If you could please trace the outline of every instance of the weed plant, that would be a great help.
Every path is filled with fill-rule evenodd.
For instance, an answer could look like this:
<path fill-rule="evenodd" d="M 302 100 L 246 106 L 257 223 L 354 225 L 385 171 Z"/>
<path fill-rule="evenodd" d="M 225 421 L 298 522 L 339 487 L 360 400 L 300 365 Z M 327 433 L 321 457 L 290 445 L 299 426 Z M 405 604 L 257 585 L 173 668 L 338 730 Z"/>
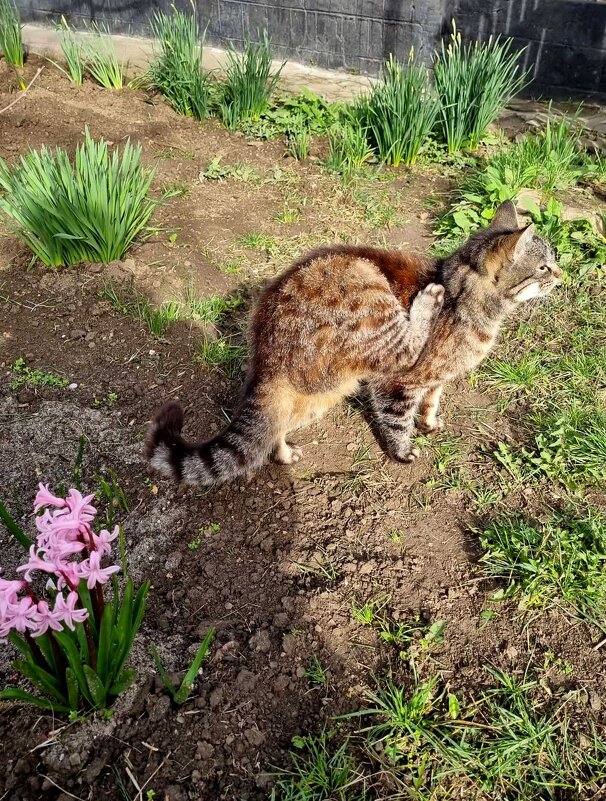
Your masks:
<path fill-rule="evenodd" d="M 341 176 L 344 183 L 350 183 L 357 175 L 363 166 L 369 162 L 373 156 L 372 150 L 369 144 L 365 130 L 350 119 L 343 123 L 335 126 L 329 131 L 329 144 L 328 157 L 325 165 L 328 170 Z"/>
<path fill-rule="evenodd" d="M 208 78 L 202 71 L 202 59 L 204 32 L 201 36 L 195 11 L 184 13 L 173 8 L 172 14 L 157 11 L 151 21 L 152 32 L 158 44 L 158 50 L 149 68 L 147 79 L 148 85 L 156 89 L 164 95 L 178 113 L 198 119 L 203 119 L 208 116 L 212 91 L 211 84 Z"/>
<path fill-rule="evenodd" d="M 380 81 L 375 84 L 370 93 L 358 101 L 356 111 L 361 128 L 366 131 L 369 143 L 381 161 L 395 166 L 414 164 L 423 145 L 433 129 L 438 112 L 437 99 L 430 88 L 427 69 L 415 64 L 411 50 L 408 64 L 400 63 L 391 56 L 383 67 Z"/>
<path fill-rule="evenodd" d="M 507 801 L 517 799 L 559 799 L 564 792 L 577 799 L 585 787 L 590 792 L 605 776 L 606 745 L 590 727 L 591 737 L 580 736 L 572 727 L 567 705 L 573 703 L 561 693 L 555 699 L 552 692 L 547 693 L 537 680 L 526 675 L 514 676 L 489 668 L 492 685 L 466 707 L 456 695 L 438 689 L 437 676 L 407 689 L 388 679 L 369 695 L 371 706 L 357 714 L 379 719 L 364 729 L 373 752 L 381 751 L 385 756 L 384 768 L 396 779 L 404 770 L 417 798 L 464 797 L 498 798 Z"/>
<path fill-rule="evenodd" d="M 293 749 L 290 753 L 292 767 L 287 770 L 281 770 L 276 774 L 277 780 L 270 797 L 271 801 L 363 801 L 366 797 L 364 789 L 364 777 L 357 762 L 349 751 L 349 744 L 347 740 L 335 749 L 331 741 L 335 734 L 324 732 L 319 737 L 307 736 L 293 738 Z"/>
<path fill-rule="evenodd" d="M 602 621 L 606 610 L 606 520 L 596 512 L 589 512 L 582 518 L 573 513 L 552 515 L 542 523 L 532 524 L 528 521 L 509 517 L 495 520 L 481 535 L 480 542 L 485 552 L 480 561 L 486 574 L 504 579 L 507 583 L 505 595 L 518 599 L 523 608 L 544 608 L 555 605 L 562 605 L 587 620 Z"/>
<path fill-rule="evenodd" d="M 4 56 L 8 63 L 20 68 L 24 66 L 24 52 L 20 14 L 13 0 L 0 0 L 0 51 Z"/>
<path fill-rule="evenodd" d="M 39 151 L 28 151 L 12 169 L 0 159 L 0 207 L 10 225 L 40 261 L 49 266 L 71 265 L 87 261 L 108 263 L 122 258 L 134 240 L 145 228 L 155 204 L 148 195 L 154 171 L 146 170 L 141 163 L 141 147 L 127 141 L 121 153 L 116 149 L 111 155 L 105 140 L 94 141 L 87 129 L 84 142 L 77 147 L 73 166 L 65 150 L 58 148 L 53 152 L 42 145 Z"/>
<path fill-rule="evenodd" d="M 447 144 L 449 152 L 455 152 L 465 147 L 476 148 L 492 123 L 510 100 L 528 84 L 528 73 L 521 71 L 518 61 L 520 53 L 512 51 L 512 40 L 489 37 L 489 41 L 463 45 L 462 39 L 453 22 L 453 29 L 448 46 L 442 41 L 441 48 L 434 56 L 434 80 L 439 102 L 439 114 L 437 128 L 440 138 Z"/>
<path fill-rule="evenodd" d="M 254 43 L 248 40 L 244 43 L 244 50 L 242 54 L 237 53 L 232 47 L 227 50 L 228 59 L 225 80 L 221 87 L 221 94 L 219 102 L 219 113 L 225 125 L 229 128 L 236 128 L 241 121 L 250 120 L 257 121 L 268 108 L 271 96 L 277 84 L 285 61 L 275 74 L 271 73 L 272 56 L 270 40 L 265 30 L 260 43 Z"/>

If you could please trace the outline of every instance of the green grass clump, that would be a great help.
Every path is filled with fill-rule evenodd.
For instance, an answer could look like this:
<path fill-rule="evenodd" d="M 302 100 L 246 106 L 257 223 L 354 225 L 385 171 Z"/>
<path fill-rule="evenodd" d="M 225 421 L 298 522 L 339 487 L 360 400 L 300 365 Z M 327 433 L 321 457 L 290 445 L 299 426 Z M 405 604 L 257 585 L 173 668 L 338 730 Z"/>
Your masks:
<path fill-rule="evenodd" d="M 292 767 L 287 770 L 281 770 L 276 774 L 277 780 L 271 794 L 270 801 L 362 801 L 366 798 L 364 777 L 357 762 L 350 752 L 347 739 L 335 751 L 331 746 L 332 733 L 323 732 L 319 737 L 307 736 L 293 738 L 294 749 L 290 753 Z"/>
<path fill-rule="evenodd" d="M 100 26 L 95 23 L 91 27 L 91 35 L 82 42 L 81 51 L 85 66 L 92 78 L 104 88 L 113 89 L 122 89 L 125 81 L 124 74 L 124 66 L 118 59 L 114 45 L 108 27 Z"/>
<path fill-rule="evenodd" d="M 284 62 L 275 74 L 271 73 L 272 54 L 269 38 L 265 30 L 260 43 L 254 43 L 248 40 L 244 43 L 244 50 L 241 55 L 231 48 L 227 51 L 228 59 L 225 80 L 221 88 L 221 97 L 219 103 L 219 113 L 225 125 L 229 128 L 234 128 L 244 120 L 259 120 L 264 111 L 268 109 L 271 96 L 277 84 Z"/>
<path fill-rule="evenodd" d="M 532 524 L 524 520 L 509 518 L 496 520 L 481 534 L 480 543 L 485 552 L 480 561 L 486 574 L 507 580 L 506 596 L 519 599 L 522 608 L 545 608 L 555 604 L 569 607 L 585 619 L 603 621 L 606 604 L 606 520 L 599 514 L 590 512 L 584 518 L 573 515 L 554 515 L 542 523 Z"/>
<path fill-rule="evenodd" d="M 228 337 L 222 337 L 217 339 L 206 338 L 196 344 L 195 351 L 195 356 L 196 360 L 208 365 L 218 367 L 230 378 L 236 378 L 241 372 L 243 363 L 246 356 L 246 346 L 239 344 L 234 344 Z"/>
<path fill-rule="evenodd" d="M 23 67 L 24 63 L 24 50 L 22 38 L 22 34 L 20 14 L 13 0 L 0 0 L 0 50 L 4 56 L 7 62 L 17 67 Z"/>
<path fill-rule="evenodd" d="M 369 93 L 358 101 L 356 110 L 360 125 L 366 132 L 369 142 L 382 162 L 396 166 L 414 164 L 421 148 L 429 136 L 434 126 L 438 111 L 437 101 L 429 86 L 428 73 L 425 68 L 414 64 L 412 51 L 408 63 L 403 65 L 391 56 L 384 65 L 380 80 Z"/>
<path fill-rule="evenodd" d="M 208 115 L 211 95 L 211 85 L 208 77 L 201 70 L 204 34 L 200 35 L 196 13 L 179 12 L 174 8 L 170 15 L 157 11 L 151 21 L 152 33 L 160 46 L 149 68 L 147 83 L 164 95 L 178 113 L 198 119 L 203 119 Z"/>
<path fill-rule="evenodd" d="M 78 43 L 64 16 L 61 16 L 61 24 L 59 28 L 60 36 L 59 35 L 61 49 L 65 60 L 67 69 L 57 65 L 60 70 L 65 73 L 75 85 L 83 85 L 85 68 L 83 60 L 82 45 Z"/>
<path fill-rule="evenodd" d="M 173 323 L 183 319 L 182 304 L 176 301 L 166 301 L 156 308 L 152 306 L 148 298 L 131 285 L 123 289 L 117 287 L 114 283 L 107 282 L 102 289 L 100 295 L 109 302 L 116 311 L 146 324 L 152 334 L 158 339 L 162 339 L 168 328 Z"/>
<path fill-rule="evenodd" d="M 493 669 L 487 669 L 492 685 L 466 706 L 456 695 L 439 689 L 437 676 L 407 689 L 389 680 L 368 696 L 372 706 L 356 714 L 372 716 L 378 720 L 364 729 L 372 749 L 386 755 L 382 768 L 394 779 L 415 790 L 414 798 L 488 798 L 506 801 L 556 800 L 566 798 L 589 799 L 605 775 L 606 743 L 599 739 L 591 723 L 587 725 L 588 735 L 574 730 L 567 710 L 572 701 L 561 691 L 546 691 L 539 681 L 526 676 L 512 676 Z"/>
<path fill-rule="evenodd" d="M 518 62 L 519 53 L 512 51 L 512 39 L 489 38 L 488 42 L 479 42 L 463 45 L 461 35 L 457 32 L 453 21 L 453 30 L 448 47 L 442 41 L 441 48 L 434 56 L 434 81 L 439 100 L 439 115 L 437 128 L 440 136 L 447 145 L 449 152 L 455 152 L 465 147 L 476 148 L 492 123 L 510 100 L 521 91 L 528 82 L 528 73 L 521 71 Z"/>
<path fill-rule="evenodd" d="M 116 149 L 111 155 L 105 140 L 94 141 L 87 128 L 84 142 L 77 147 L 73 166 L 65 150 L 58 148 L 53 152 L 43 145 L 39 151 L 31 150 L 12 168 L 0 160 L 0 208 L 11 227 L 41 261 L 48 266 L 72 265 L 87 261 L 107 263 L 121 259 L 139 233 L 145 228 L 155 205 L 148 195 L 154 171 L 144 169 L 141 163 L 141 147 L 127 141 L 121 153 Z"/>
<path fill-rule="evenodd" d="M 239 308 L 243 304 L 244 300 L 241 296 L 235 296 L 224 298 L 217 296 L 212 296 L 205 298 L 201 298 L 196 295 L 192 287 L 187 287 L 185 294 L 185 301 L 191 319 L 217 324 L 227 314 Z"/>

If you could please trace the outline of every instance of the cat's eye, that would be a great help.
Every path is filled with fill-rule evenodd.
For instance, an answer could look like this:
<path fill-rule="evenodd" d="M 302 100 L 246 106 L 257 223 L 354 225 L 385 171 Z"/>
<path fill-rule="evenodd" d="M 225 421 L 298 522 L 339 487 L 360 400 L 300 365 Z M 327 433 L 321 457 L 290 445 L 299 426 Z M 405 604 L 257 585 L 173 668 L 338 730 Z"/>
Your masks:
<path fill-rule="evenodd" d="M 545 272 L 549 269 L 548 268 L 546 264 L 539 265 L 538 272 L 544 273 Z"/>

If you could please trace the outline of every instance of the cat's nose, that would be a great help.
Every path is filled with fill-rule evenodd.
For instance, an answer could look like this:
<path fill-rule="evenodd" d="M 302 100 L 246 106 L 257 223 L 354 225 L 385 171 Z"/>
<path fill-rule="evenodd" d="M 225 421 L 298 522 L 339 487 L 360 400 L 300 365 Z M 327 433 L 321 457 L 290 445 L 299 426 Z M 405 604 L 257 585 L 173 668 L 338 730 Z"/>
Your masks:
<path fill-rule="evenodd" d="M 561 283 L 562 274 L 563 274 L 561 269 L 555 266 L 551 268 L 551 273 L 558 283 Z"/>

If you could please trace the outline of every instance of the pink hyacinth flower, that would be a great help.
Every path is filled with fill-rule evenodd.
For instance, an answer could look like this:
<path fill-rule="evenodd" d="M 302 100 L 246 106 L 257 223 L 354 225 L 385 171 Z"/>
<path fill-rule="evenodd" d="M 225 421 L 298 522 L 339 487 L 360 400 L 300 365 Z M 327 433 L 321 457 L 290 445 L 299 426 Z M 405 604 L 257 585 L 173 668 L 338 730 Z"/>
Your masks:
<path fill-rule="evenodd" d="M 32 580 L 31 575 L 32 571 L 37 570 L 50 573 L 57 573 L 57 566 L 52 562 L 41 558 L 36 551 L 36 545 L 31 545 L 29 555 L 29 562 L 16 568 L 17 572 L 21 572 L 24 571 L 24 578 L 28 583 Z"/>
<path fill-rule="evenodd" d="M 120 566 L 114 565 L 105 568 L 101 568 L 100 564 L 101 560 L 101 556 L 97 551 L 93 551 L 87 559 L 78 564 L 78 570 L 80 577 L 85 578 L 89 589 L 92 589 L 97 583 L 101 584 L 105 584 L 109 579 L 112 574 L 120 570 Z"/>
<path fill-rule="evenodd" d="M 16 603 L 8 605 L 1 624 L 0 625 L 0 637 L 4 638 L 12 629 L 22 634 L 28 629 L 34 629 L 37 624 L 35 619 L 36 607 L 31 598 L 28 596 L 17 601 Z"/>
<path fill-rule="evenodd" d="M 107 530 L 103 529 L 98 534 L 92 533 L 95 549 L 101 556 L 111 554 L 111 547 L 110 543 L 119 536 L 119 526 L 115 526 L 111 533 Z"/>
<path fill-rule="evenodd" d="M 74 540 L 60 540 L 58 539 L 54 542 L 49 544 L 47 548 L 46 555 L 51 561 L 57 564 L 67 559 L 74 554 L 80 552 L 86 548 L 86 544 L 80 541 Z"/>
<path fill-rule="evenodd" d="M 42 507 L 49 506 L 54 506 L 59 508 L 63 508 L 67 505 L 65 500 L 53 495 L 48 489 L 48 485 L 44 485 L 43 483 L 39 483 L 39 489 L 34 502 L 34 512 L 37 513 Z"/>
<path fill-rule="evenodd" d="M 5 616 L 8 605 L 16 603 L 18 592 L 26 586 L 26 582 L 21 580 L 5 580 L 0 578 L 0 615 Z"/>
<path fill-rule="evenodd" d="M 73 631 L 75 623 L 80 623 L 87 619 L 89 612 L 85 609 L 75 607 L 80 598 L 74 590 L 67 595 L 67 601 L 61 593 L 57 595 L 55 603 L 54 614 L 69 628 Z"/>
<path fill-rule="evenodd" d="M 90 505 L 90 501 L 94 499 L 94 494 L 83 497 L 77 489 L 71 488 L 66 499 L 67 506 L 70 512 L 70 516 L 74 519 L 78 519 L 82 522 L 89 522 L 94 519 L 97 513 L 96 508 Z"/>
<path fill-rule="evenodd" d="M 58 565 L 57 570 L 59 577 L 57 581 L 57 589 L 63 589 L 67 587 L 71 590 L 76 590 L 82 577 L 81 576 L 79 570 L 80 564 L 76 562 L 68 562 Z"/>
<path fill-rule="evenodd" d="M 49 628 L 55 631 L 62 631 L 63 627 L 61 624 L 62 617 L 56 610 L 51 610 L 46 601 L 39 601 L 37 605 L 35 616 L 36 627 L 32 632 L 32 637 L 38 637 L 43 635 Z"/>

